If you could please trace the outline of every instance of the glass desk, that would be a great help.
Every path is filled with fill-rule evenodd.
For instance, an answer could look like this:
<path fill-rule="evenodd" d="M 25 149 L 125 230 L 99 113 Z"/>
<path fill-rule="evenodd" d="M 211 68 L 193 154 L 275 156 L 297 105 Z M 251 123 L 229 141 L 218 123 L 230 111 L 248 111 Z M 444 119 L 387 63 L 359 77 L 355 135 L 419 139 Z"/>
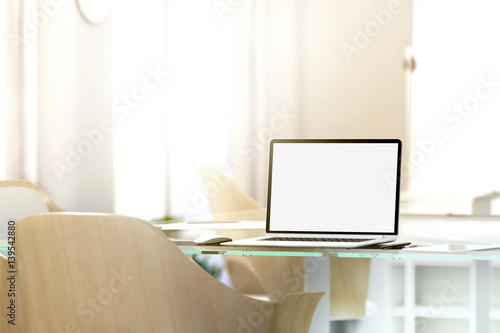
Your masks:
<path fill-rule="evenodd" d="M 264 256 L 288 256 L 311 257 L 332 257 L 355 258 L 374 258 L 397 259 L 430 259 L 453 260 L 483 260 L 487 261 L 496 260 L 500 260 L 500 248 L 472 251 L 443 252 L 435 251 L 427 251 L 423 252 L 421 249 L 434 245 L 420 245 L 415 248 L 407 248 L 400 250 L 383 250 L 375 246 L 358 249 L 307 248 L 238 247 L 226 246 L 219 245 L 205 246 L 196 245 L 190 241 L 174 241 L 183 252 L 187 254 L 206 254 L 223 255 Z"/>
<path fill-rule="evenodd" d="M 469 266 L 469 287 L 472 291 L 468 294 L 470 307 L 465 310 L 469 320 L 469 332 L 489 332 L 490 299 L 492 299 L 490 287 L 492 269 L 490 265 L 500 259 L 500 249 L 460 252 L 422 251 L 424 247 L 411 248 L 400 250 L 382 250 L 377 248 L 349 250 L 344 249 L 277 248 L 251 247 L 253 248 L 217 246 L 197 246 L 189 242 L 181 242 L 177 244 L 186 254 L 203 254 L 241 256 L 292 256 L 304 258 L 303 267 L 311 272 L 304 281 L 305 291 L 323 291 L 327 293 L 322 299 L 316 310 L 310 332 L 329 332 L 329 318 L 330 258 L 336 257 L 341 258 L 395 259 L 397 264 L 403 262 L 405 267 L 428 261 L 433 267 L 445 264 L 460 266 L 465 260 Z M 476 240 L 483 244 L 500 244 L 500 216 L 485 217 L 422 215 L 400 215 L 399 236 L 397 242 L 409 241 L 415 244 L 443 244 L 466 243 Z M 190 235 L 210 232 L 230 236 L 229 230 L 246 229 L 232 239 L 237 239 L 243 235 L 247 238 L 264 235 L 265 209 L 205 216 L 201 221 L 163 225 L 162 229 L 166 232 L 177 230 L 187 231 Z M 404 332 L 411 333 L 416 331 L 414 327 L 405 327 Z M 414 286 L 416 278 L 415 268 L 412 268 Z M 381 281 L 380 277 L 372 270 L 371 275 Z M 227 223 L 233 219 L 241 222 L 235 223 Z M 414 294 L 412 302 L 417 306 Z M 406 326 L 407 319 L 405 313 L 404 322 Z M 376 263 L 387 262 L 379 259 Z M 414 311 L 412 318 L 418 317 Z M 409 311 L 404 305 L 404 312 Z M 389 285 L 390 290 L 394 286 Z M 404 290 L 406 296 L 407 287 Z"/>
<path fill-rule="evenodd" d="M 321 291 L 326 293 L 318 305 L 312 321 L 310 332 L 330 332 L 329 292 L 330 284 L 329 276 L 330 272 L 330 257 L 349 258 L 410 259 L 443 260 L 451 261 L 456 260 L 468 260 L 472 262 L 474 275 L 471 281 L 476 287 L 477 291 L 474 295 L 474 299 L 469 300 L 474 303 L 475 313 L 471 314 L 470 332 L 490 332 L 489 312 L 490 304 L 490 262 L 500 260 L 500 249 L 492 249 L 476 251 L 451 252 L 427 251 L 422 251 L 426 246 L 422 245 L 415 248 L 408 248 L 400 250 L 383 250 L 375 246 L 359 249 L 278 248 L 262 247 L 233 247 L 217 245 L 205 246 L 198 246 L 190 241 L 175 241 L 179 248 L 186 254 L 235 255 L 248 256 L 296 256 L 304 258 L 303 268 L 306 273 L 304 279 L 305 292 Z"/>

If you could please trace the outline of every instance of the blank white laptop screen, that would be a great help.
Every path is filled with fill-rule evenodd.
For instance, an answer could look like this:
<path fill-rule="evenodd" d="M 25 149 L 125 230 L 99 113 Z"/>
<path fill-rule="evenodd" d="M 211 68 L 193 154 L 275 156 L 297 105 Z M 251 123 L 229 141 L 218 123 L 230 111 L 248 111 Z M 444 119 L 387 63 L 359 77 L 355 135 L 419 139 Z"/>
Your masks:
<path fill-rule="evenodd" d="M 399 140 L 349 140 L 337 142 L 289 142 L 273 139 L 270 165 L 267 222 L 266 228 L 268 233 L 294 233 L 379 234 L 397 234 L 397 226 L 399 182 L 400 144 Z"/>

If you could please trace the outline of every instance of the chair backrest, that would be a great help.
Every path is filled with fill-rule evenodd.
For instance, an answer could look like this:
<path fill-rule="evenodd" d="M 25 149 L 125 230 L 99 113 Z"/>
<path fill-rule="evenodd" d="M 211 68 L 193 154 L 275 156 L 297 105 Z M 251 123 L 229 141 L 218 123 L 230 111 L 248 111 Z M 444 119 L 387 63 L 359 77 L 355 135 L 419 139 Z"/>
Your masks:
<path fill-rule="evenodd" d="M 229 174 L 225 170 L 221 170 L 210 166 L 203 166 L 199 168 L 199 173 L 205 188 L 206 193 L 208 198 L 212 213 L 220 213 L 240 211 L 250 210 L 262 208 L 262 206 L 248 195 L 237 185 Z"/>
<path fill-rule="evenodd" d="M 274 291 L 279 290 L 285 293 L 301 292 L 304 290 L 303 279 L 298 279 L 293 283 L 283 282 L 283 277 L 295 266 L 301 266 L 303 258 L 297 257 L 247 257 L 225 256 L 224 260 L 231 281 L 235 289 L 246 294 L 265 294 L 272 297 Z M 266 209 L 249 196 L 238 186 L 227 172 L 210 166 L 200 167 L 199 171 L 210 205 L 211 211 L 215 219 L 266 220 Z M 224 229 L 223 234 L 236 239 L 264 236 L 265 232 L 257 230 L 232 231 Z"/>
<path fill-rule="evenodd" d="M 54 212 L 63 211 L 63 209 L 51 199 L 49 195 L 38 186 L 26 180 L 17 179 L 5 180 L 0 181 L 0 239 L 7 239 L 7 230 L 9 220 L 16 220 L 22 217 L 34 214 L 46 212 Z"/>
<path fill-rule="evenodd" d="M 246 297 L 222 284 L 206 272 L 182 252 L 159 230 L 147 222 L 130 217 L 100 214 L 47 213 L 29 216 L 19 220 L 17 225 L 18 245 L 17 259 L 21 275 L 22 297 L 26 332 L 92 332 L 306 332 L 321 293 L 288 295 L 275 303 L 259 301 Z"/>

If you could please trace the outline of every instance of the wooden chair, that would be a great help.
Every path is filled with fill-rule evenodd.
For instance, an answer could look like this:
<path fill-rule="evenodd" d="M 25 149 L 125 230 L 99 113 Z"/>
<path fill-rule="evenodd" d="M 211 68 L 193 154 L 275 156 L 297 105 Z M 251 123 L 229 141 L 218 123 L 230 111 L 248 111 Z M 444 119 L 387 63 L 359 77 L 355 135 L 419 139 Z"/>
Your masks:
<path fill-rule="evenodd" d="M 28 200 L 33 200 L 30 198 L 38 197 L 42 200 L 48 212 L 59 212 L 64 211 L 45 191 L 35 184 L 29 181 L 21 179 L 12 179 L 10 180 L 0 180 L 0 197 L 2 201 L 4 201 L 10 198 L 11 202 L 16 198 L 22 198 L 23 201 L 19 202 L 16 202 L 16 205 L 20 205 L 26 210 L 26 204 Z M 32 206 L 34 204 L 32 202 L 28 202 L 28 206 Z"/>
<path fill-rule="evenodd" d="M 17 179 L 0 181 L 0 242 L 1 246 L 7 246 L 8 230 L 9 221 L 16 221 L 22 217 L 39 213 L 64 211 L 61 207 L 53 201 L 48 194 L 36 185 L 26 180 Z M 0 285 L 0 332 L 6 333 L 15 332 L 24 332 L 23 317 L 19 281 L 20 272 L 18 270 L 16 265 L 10 266 L 8 262 L 8 251 L 0 251 L 0 274 L 1 278 Z M 15 301 L 15 318 L 14 325 L 8 322 L 12 318 L 7 316 L 10 312 L 11 301 Z M 15 275 L 15 288 L 11 288 L 10 281 L 5 277 Z M 15 273 L 6 273 L 8 272 L 17 272 Z"/>
<path fill-rule="evenodd" d="M 226 268 L 234 288 L 239 291 L 246 294 L 257 294 L 264 293 L 270 296 L 277 290 L 287 293 L 304 291 L 304 279 L 287 280 L 283 278 L 294 266 L 302 267 L 303 259 L 299 257 L 248 257 L 224 256 Z M 357 259 L 331 257 L 330 262 L 330 315 L 332 319 L 353 319 L 365 317 L 365 305 L 368 294 L 368 289 L 371 259 Z M 266 209 L 242 191 L 227 172 L 208 166 L 200 167 L 199 172 L 209 200 L 211 210 L 215 219 L 266 220 Z M 264 231 L 258 232 L 254 231 L 250 232 L 233 231 L 223 230 L 223 234 L 236 239 L 255 237 L 264 235 Z M 219 185 L 215 191 L 215 185 Z"/>
<path fill-rule="evenodd" d="M 147 222 L 131 217 L 101 214 L 47 213 L 25 217 L 17 222 L 18 246 L 17 258 L 21 276 L 22 296 L 26 332 L 227 332 L 307 332 L 315 309 L 323 293 L 302 293 L 286 295 L 275 302 L 259 301 L 245 296 L 219 282 L 189 258 L 159 230 Z"/>
<path fill-rule="evenodd" d="M 225 266 L 234 289 L 246 294 L 260 297 L 264 295 L 270 297 L 277 292 L 285 294 L 304 291 L 303 279 L 294 280 L 294 283 L 287 283 L 282 277 L 294 266 L 302 267 L 302 257 L 272 257 L 254 256 L 250 257 L 234 256 L 223 256 Z M 199 167 L 199 173 L 205 188 L 214 219 L 231 220 L 262 221 L 266 219 L 266 209 L 249 196 L 235 183 L 227 172 L 208 166 Z M 263 230 L 223 230 L 223 234 L 234 239 L 241 239 L 266 235 Z"/>

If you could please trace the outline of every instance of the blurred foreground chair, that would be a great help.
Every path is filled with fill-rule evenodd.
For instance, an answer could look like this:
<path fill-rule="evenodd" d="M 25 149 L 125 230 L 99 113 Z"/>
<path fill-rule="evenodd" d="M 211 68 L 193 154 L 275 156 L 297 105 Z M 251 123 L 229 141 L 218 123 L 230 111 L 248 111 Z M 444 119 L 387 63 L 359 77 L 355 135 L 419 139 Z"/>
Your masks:
<path fill-rule="evenodd" d="M 17 222 L 18 248 L 17 258 L 21 276 L 22 296 L 26 332 L 189 332 L 307 332 L 315 309 L 323 293 L 301 293 L 287 295 L 272 303 L 249 298 L 219 282 L 189 258 L 159 230 L 147 222 L 132 217 L 98 214 L 47 213 L 25 217 Z"/>
<path fill-rule="evenodd" d="M 224 256 L 226 268 L 234 288 L 243 293 L 252 295 L 264 293 L 270 297 L 277 291 L 284 293 L 304 292 L 304 278 L 296 279 L 284 279 L 289 273 L 303 270 L 303 258 L 297 257 L 260 257 Z M 330 318 L 343 320 L 361 318 L 365 316 L 365 304 L 367 299 L 370 269 L 370 259 L 362 258 L 353 259 L 332 257 L 330 261 Z M 266 209 L 242 191 L 226 171 L 207 166 L 203 166 L 198 169 L 207 194 L 214 219 L 226 219 L 255 220 L 262 221 L 266 219 Z M 244 231 L 246 232 L 224 230 L 223 234 L 236 239 L 255 237 L 265 235 L 265 231 Z"/>
<path fill-rule="evenodd" d="M 5 333 L 11 333 L 24 332 L 24 324 L 22 321 L 23 316 L 21 302 L 20 289 L 18 280 L 19 278 L 19 274 L 15 274 L 15 287 L 11 289 L 11 283 L 7 278 L 12 275 L 6 272 L 9 272 L 13 270 L 9 266 L 7 258 L 0 254 L 0 276 L 2 281 L 0 283 L 0 304 L 1 308 L 0 312 L 1 316 L 0 321 L 0 332 Z M 12 299 L 15 303 L 13 307 L 11 301 Z M 17 267 L 15 269 L 17 272 Z"/>
<path fill-rule="evenodd" d="M 14 233 L 15 231 L 14 223 L 19 219 L 26 216 L 39 213 L 64 211 L 61 207 L 53 201 L 48 194 L 36 185 L 26 180 L 17 179 L 0 181 L 0 247 L 9 247 L 8 237 L 9 225 Z M 22 319 L 22 310 L 19 283 L 19 272 L 15 273 L 6 273 L 18 270 L 15 264 L 8 263 L 9 251 L 0 251 L 0 275 L 2 278 L 0 284 L 0 332 L 4 333 L 17 332 L 24 332 L 24 327 Z M 14 301 L 16 306 L 14 311 L 16 320 L 9 324 L 9 320 L 15 319 L 11 314 L 11 310 L 7 308 L 11 305 L 11 301 Z M 11 288 L 11 284 L 7 277 L 15 274 L 15 288 Z M 16 243 L 11 243 L 16 251 L 17 248 Z M 15 290 L 14 292 L 8 290 Z"/>

